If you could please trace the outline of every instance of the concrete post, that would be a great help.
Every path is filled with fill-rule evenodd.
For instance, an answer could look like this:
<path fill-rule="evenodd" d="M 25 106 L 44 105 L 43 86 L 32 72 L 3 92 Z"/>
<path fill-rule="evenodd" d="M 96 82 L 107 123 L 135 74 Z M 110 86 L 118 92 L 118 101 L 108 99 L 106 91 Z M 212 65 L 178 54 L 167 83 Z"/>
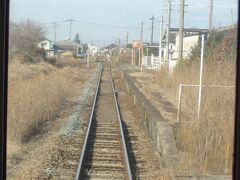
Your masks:
<path fill-rule="evenodd" d="M 203 68 L 204 52 L 204 39 L 205 37 L 203 33 L 202 37 L 202 41 L 201 52 L 201 58 L 200 69 L 200 73 L 199 88 L 199 92 L 198 107 L 198 119 L 200 116 L 201 105 L 202 93 L 202 84 Z"/>

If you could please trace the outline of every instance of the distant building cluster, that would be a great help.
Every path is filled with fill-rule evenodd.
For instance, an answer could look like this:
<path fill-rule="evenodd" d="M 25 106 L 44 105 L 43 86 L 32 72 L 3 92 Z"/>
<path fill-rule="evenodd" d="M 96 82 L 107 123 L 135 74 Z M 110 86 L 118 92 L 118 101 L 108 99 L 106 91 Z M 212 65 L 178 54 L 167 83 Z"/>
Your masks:
<path fill-rule="evenodd" d="M 202 34 L 203 34 L 207 35 L 204 37 L 207 37 L 208 31 L 208 29 L 187 28 L 186 28 L 184 29 L 183 44 L 183 59 L 189 58 L 188 57 L 192 48 L 197 45 L 200 41 Z M 169 52 L 170 56 L 169 59 L 172 60 L 176 60 L 178 59 L 179 51 L 179 29 L 177 28 L 171 28 L 170 38 L 169 42 Z M 162 41 L 163 45 L 162 51 L 162 58 L 165 59 L 166 59 L 166 47 L 167 33 L 165 30 L 163 33 L 163 37 Z"/>
<path fill-rule="evenodd" d="M 51 58 L 55 56 L 56 55 L 67 56 L 71 56 L 79 58 L 82 58 L 86 56 L 87 55 L 93 56 L 97 54 L 98 52 L 98 47 L 93 45 L 88 44 L 84 44 L 80 43 L 72 42 L 69 40 L 65 40 L 54 43 L 54 42 L 48 39 L 45 39 L 38 43 L 37 47 L 41 49 L 44 49 L 46 56 L 46 58 Z"/>
<path fill-rule="evenodd" d="M 163 31 L 162 38 L 162 42 L 161 52 L 159 50 L 159 43 L 154 43 L 142 42 L 143 54 L 143 63 L 146 68 L 151 69 L 159 69 L 161 64 L 160 60 L 161 61 L 167 61 L 167 58 L 169 58 L 168 60 L 169 66 L 170 68 L 174 68 L 178 61 L 179 51 L 179 28 L 172 28 L 170 29 L 169 42 L 169 57 L 167 57 L 167 30 L 166 29 Z M 208 30 L 209 29 L 189 28 L 185 28 L 184 30 L 183 43 L 183 59 L 187 59 L 193 47 L 197 45 L 201 41 L 201 37 L 204 33 L 207 38 Z M 125 49 L 131 52 L 132 47 L 134 47 L 134 44 L 128 44 Z M 161 58 L 158 53 L 162 53 L 161 54 Z M 137 51 L 138 48 L 135 48 L 135 51 Z"/>

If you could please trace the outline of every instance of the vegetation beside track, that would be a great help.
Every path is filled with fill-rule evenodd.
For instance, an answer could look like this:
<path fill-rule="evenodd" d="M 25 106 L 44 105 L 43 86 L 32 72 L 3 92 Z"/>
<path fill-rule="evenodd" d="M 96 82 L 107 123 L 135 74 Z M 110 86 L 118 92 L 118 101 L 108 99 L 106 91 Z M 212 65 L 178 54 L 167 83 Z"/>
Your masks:
<path fill-rule="evenodd" d="M 180 116 L 180 123 L 175 130 L 178 147 L 183 156 L 182 167 L 185 170 L 189 169 L 201 170 L 202 174 L 210 173 L 211 174 L 231 174 L 232 161 L 234 124 L 235 96 L 235 88 L 219 88 L 203 87 L 203 94 L 200 118 L 198 120 L 197 116 L 198 88 L 194 87 L 184 87 L 182 97 L 182 104 Z M 203 84 L 206 85 L 235 86 L 236 53 L 237 29 L 233 29 L 220 32 L 213 32 L 207 41 L 205 49 L 206 51 L 204 67 Z M 193 48 L 189 59 L 184 60 L 177 65 L 173 72 L 170 72 L 165 68 L 154 74 L 153 83 L 157 83 L 172 100 L 177 105 L 179 84 L 199 84 L 200 49 L 200 45 Z"/>

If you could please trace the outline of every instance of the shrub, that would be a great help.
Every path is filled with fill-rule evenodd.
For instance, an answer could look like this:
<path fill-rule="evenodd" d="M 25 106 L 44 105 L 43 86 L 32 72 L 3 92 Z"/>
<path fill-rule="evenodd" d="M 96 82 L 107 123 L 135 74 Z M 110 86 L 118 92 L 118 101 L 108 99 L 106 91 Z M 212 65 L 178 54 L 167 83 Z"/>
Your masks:
<path fill-rule="evenodd" d="M 23 58 L 27 62 L 35 62 L 37 58 L 34 57 L 37 56 L 41 56 L 42 58 L 46 56 L 44 56 L 44 51 L 40 49 L 37 48 L 38 41 L 39 42 L 45 38 L 45 31 L 43 26 L 38 23 L 29 19 L 25 21 L 21 21 L 17 23 L 15 22 L 10 22 L 9 29 L 9 47 L 10 51 L 16 52 L 17 51 L 26 56 L 27 57 Z"/>

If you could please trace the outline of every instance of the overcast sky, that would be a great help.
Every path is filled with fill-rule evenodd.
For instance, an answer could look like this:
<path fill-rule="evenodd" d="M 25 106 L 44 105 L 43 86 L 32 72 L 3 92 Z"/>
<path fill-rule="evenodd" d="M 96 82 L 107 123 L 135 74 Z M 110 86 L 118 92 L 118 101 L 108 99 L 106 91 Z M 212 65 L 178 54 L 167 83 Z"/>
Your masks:
<path fill-rule="evenodd" d="M 51 26 L 50 22 L 57 22 L 57 40 L 62 40 L 69 37 L 69 22 L 63 22 L 70 18 L 75 20 L 72 26 L 72 38 L 78 31 L 84 42 L 93 42 L 107 45 L 111 42 L 115 42 L 116 38 L 121 38 L 122 42 L 126 42 L 126 32 L 129 31 L 129 41 L 133 39 L 139 39 L 141 23 L 143 20 L 144 26 L 143 40 L 150 41 L 150 35 L 151 23 L 150 19 L 153 14 L 156 18 L 155 23 L 154 39 L 157 43 L 159 36 L 159 29 L 161 16 L 166 17 L 167 9 L 167 0 L 11 0 L 10 19 L 14 21 L 24 20 L 28 18 L 42 23 L 48 28 L 47 35 L 49 39 L 54 40 L 54 30 Z M 191 27 L 208 28 L 209 0 L 203 0 L 199 1 L 193 0 L 185 0 L 186 4 L 185 27 Z M 214 8 L 213 25 L 217 27 L 231 24 L 237 21 L 237 0 L 214 0 Z M 179 27 L 179 6 L 180 0 L 172 0 L 173 4 L 172 11 L 172 27 Z"/>

